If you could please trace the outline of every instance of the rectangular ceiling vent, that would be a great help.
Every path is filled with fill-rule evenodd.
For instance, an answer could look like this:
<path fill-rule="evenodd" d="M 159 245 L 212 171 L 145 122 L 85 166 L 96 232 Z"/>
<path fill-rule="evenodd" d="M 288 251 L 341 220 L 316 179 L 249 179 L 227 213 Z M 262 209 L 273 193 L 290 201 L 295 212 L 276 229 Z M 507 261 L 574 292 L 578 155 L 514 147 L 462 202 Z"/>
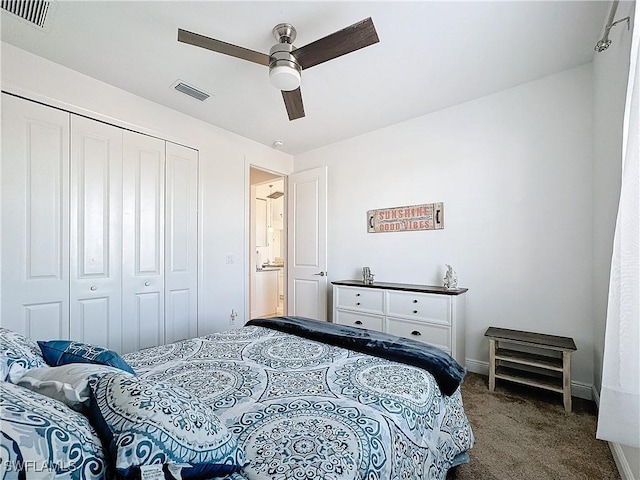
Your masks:
<path fill-rule="evenodd" d="M 0 0 L 0 7 L 3 9 L 40 28 L 44 28 L 51 2 L 44 0 Z"/>
<path fill-rule="evenodd" d="M 176 90 L 200 101 L 204 101 L 211 96 L 205 92 L 198 89 L 180 80 L 179 80 L 172 86 Z"/>

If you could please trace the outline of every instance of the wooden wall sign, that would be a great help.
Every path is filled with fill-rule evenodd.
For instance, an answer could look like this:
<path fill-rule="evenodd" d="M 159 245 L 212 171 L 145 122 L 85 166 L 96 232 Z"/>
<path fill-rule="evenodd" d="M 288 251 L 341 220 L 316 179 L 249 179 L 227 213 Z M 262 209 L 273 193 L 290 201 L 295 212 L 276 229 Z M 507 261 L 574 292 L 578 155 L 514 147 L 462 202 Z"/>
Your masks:
<path fill-rule="evenodd" d="M 444 228 L 444 206 L 443 202 L 408 206 L 372 210 L 367 211 L 367 229 L 368 233 L 392 232 L 424 230 L 436 230 Z"/>

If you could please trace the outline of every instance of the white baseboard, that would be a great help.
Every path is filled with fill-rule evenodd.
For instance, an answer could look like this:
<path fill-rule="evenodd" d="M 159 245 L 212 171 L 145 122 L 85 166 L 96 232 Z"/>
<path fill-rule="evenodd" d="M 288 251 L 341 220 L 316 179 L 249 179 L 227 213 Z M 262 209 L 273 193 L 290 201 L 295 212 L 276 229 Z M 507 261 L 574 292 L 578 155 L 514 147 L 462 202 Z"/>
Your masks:
<path fill-rule="evenodd" d="M 628 461 L 620 445 L 612 442 L 608 442 L 613 457 L 619 472 L 622 480 L 640 480 L 640 479 L 636 479 Z"/>
<path fill-rule="evenodd" d="M 572 396 L 588 400 L 594 400 L 593 393 L 595 391 L 592 384 L 589 384 L 573 381 L 571 383 L 571 390 Z M 468 371 L 486 376 L 489 374 L 489 367 L 488 362 L 467 358 L 465 360 L 465 364 Z"/>
<path fill-rule="evenodd" d="M 488 362 L 484 362 L 472 359 L 466 358 L 465 361 L 467 370 L 473 373 L 482 374 L 480 375 L 488 376 L 489 372 Z"/>
<path fill-rule="evenodd" d="M 571 381 L 571 391 L 572 395 L 579 398 L 593 401 L 593 384 L 586 384 L 581 382 Z"/>

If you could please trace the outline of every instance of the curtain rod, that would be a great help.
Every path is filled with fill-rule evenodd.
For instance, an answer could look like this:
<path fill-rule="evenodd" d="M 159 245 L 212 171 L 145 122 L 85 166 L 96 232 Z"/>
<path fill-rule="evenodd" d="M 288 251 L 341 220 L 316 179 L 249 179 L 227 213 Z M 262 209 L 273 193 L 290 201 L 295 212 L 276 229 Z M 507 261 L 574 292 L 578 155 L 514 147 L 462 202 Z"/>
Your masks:
<path fill-rule="evenodd" d="M 628 31 L 630 28 L 630 17 L 628 16 L 624 18 L 618 20 L 614 22 L 615 16 L 619 2 L 619 0 L 614 0 L 611 7 L 608 19 L 602 39 L 597 42 L 594 48 L 595 52 L 602 52 L 606 50 L 610 45 L 611 41 L 608 37 L 610 31 L 612 27 L 618 24 L 626 21 Z"/>

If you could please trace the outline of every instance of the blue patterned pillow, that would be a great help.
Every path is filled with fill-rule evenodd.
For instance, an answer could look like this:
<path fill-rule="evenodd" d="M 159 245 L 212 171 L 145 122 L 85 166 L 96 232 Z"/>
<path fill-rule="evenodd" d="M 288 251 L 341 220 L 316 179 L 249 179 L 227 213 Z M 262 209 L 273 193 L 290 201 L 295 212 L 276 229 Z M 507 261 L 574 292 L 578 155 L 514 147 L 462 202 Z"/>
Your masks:
<path fill-rule="evenodd" d="M 244 454 L 238 447 L 237 442 L 211 408 L 182 388 L 170 384 L 146 380 L 138 377 L 116 373 L 90 379 L 91 396 L 88 414 L 109 452 L 119 474 L 125 477 L 139 477 L 141 469 L 154 468 L 169 470 L 183 466 L 180 474 L 183 479 L 205 479 L 224 476 L 240 470 L 244 465 Z"/>
<path fill-rule="evenodd" d="M 115 367 L 135 375 L 134 371 L 120 356 L 117 352 L 101 347 L 79 342 L 63 340 L 46 341 L 38 341 L 38 344 L 47 363 L 51 366 L 56 366 L 65 365 L 71 363 L 86 363 L 106 365 Z"/>
<path fill-rule="evenodd" d="M 2 463 L 3 478 L 21 478 L 19 471 L 26 473 L 26 478 L 78 480 L 95 480 L 104 479 L 107 471 L 107 463 L 100 439 L 86 417 L 72 410 L 62 403 L 8 382 L 0 382 L 0 423 L 2 427 L 0 434 L 0 456 Z"/>
<path fill-rule="evenodd" d="M 24 336 L 14 331 L 0 327 L 0 360 L 4 364 L 0 369 L 3 381 L 8 379 L 11 370 L 20 367 L 27 369 L 41 367 L 47 365 L 36 343 Z"/>

